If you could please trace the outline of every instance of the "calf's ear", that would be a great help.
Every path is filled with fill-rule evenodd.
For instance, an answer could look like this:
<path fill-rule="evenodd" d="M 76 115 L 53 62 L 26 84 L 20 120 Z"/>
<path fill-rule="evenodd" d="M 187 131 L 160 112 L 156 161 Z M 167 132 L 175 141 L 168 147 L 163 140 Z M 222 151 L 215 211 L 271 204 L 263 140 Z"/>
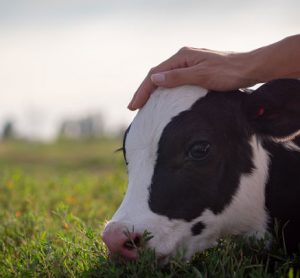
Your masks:
<path fill-rule="evenodd" d="M 294 79 L 278 79 L 265 84 L 260 87 L 251 94 L 246 96 L 243 105 L 243 107 L 250 125 L 253 130 L 260 135 L 269 136 L 283 140 L 287 138 L 291 139 L 300 133 L 300 80 Z"/>

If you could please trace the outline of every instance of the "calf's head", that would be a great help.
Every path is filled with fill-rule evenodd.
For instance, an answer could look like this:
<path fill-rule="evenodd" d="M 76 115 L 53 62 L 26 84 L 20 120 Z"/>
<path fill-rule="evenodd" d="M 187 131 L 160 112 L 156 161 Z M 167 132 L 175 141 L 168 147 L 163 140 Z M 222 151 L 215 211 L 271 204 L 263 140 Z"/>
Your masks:
<path fill-rule="evenodd" d="M 265 206 L 265 187 L 268 177 L 269 156 L 262 146 L 260 137 L 276 137 L 284 138 L 300 129 L 300 120 L 289 128 L 280 128 L 280 124 L 285 122 L 287 117 L 294 117 L 294 113 L 299 113 L 295 103 L 296 98 L 299 106 L 300 91 L 290 97 L 289 92 L 275 94 L 279 87 L 285 88 L 284 83 L 288 81 L 281 80 L 282 83 L 265 85 L 251 95 L 238 91 L 222 93 L 210 92 L 196 86 L 184 86 L 173 89 L 157 89 L 148 102 L 138 113 L 124 136 L 124 154 L 128 171 L 128 189 L 121 205 L 103 232 L 103 238 L 111 253 L 118 253 L 128 259 L 136 259 L 138 255 L 134 245 L 138 245 L 143 231 L 148 231 L 154 237 L 146 244 L 155 250 L 157 257 L 167 259 L 181 249 L 187 260 L 197 251 L 201 251 L 212 245 L 221 235 L 234 234 L 254 234 L 259 237 L 265 234 L 268 222 L 268 216 Z M 289 107 L 289 115 L 282 110 L 284 105 Z M 293 99 L 291 105 L 285 104 L 289 98 Z M 273 95 L 269 95 L 269 91 L 273 91 Z"/>

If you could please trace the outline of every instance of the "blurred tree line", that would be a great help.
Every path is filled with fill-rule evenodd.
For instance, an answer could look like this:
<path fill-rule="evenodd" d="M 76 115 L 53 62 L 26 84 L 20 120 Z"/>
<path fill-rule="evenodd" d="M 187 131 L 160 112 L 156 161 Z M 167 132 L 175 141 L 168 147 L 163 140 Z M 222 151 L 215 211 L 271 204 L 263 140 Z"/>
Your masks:
<path fill-rule="evenodd" d="M 121 126 L 113 132 L 108 132 L 105 128 L 105 123 L 102 115 L 98 113 L 84 116 L 76 119 L 72 118 L 62 120 L 60 125 L 58 127 L 56 140 L 64 139 L 75 140 L 80 140 L 93 139 L 105 137 L 118 137 L 122 136 L 125 130 L 125 126 Z M 17 132 L 15 122 L 12 120 L 7 120 L 4 124 L 2 129 L 1 136 L 1 140 L 9 140 L 22 139 L 22 135 Z M 31 137 L 26 139 L 32 139 Z"/>
<path fill-rule="evenodd" d="M 7 120 L 4 125 L 3 128 L 2 135 L 2 139 L 6 140 L 15 139 L 17 136 L 17 132 L 16 134 L 14 122 L 11 120 Z"/>
<path fill-rule="evenodd" d="M 59 129 L 58 134 L 58 138 L 75 139 L 89 139 L 103 137 L 105 134 L 104 124 L 103 117 L 99 114 L 95 114 L 93 115 L 89 115 L 79 119 L 68 119 L 63 121 Z"/>

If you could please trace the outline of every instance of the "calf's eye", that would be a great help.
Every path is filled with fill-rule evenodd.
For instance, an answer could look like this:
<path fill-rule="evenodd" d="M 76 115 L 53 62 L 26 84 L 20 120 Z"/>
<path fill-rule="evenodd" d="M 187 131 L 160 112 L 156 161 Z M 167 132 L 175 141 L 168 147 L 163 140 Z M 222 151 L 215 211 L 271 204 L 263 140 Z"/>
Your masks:
<path fill-rule="evenodd" d="M 201 141 L 193 144 L 189 149 L 187 154 L 188 158 L 188 159 L 195 160 L 201 160 L 205 159 L 208 155 L 210 150 L 210 146 L 209 142 L 205 141 Z"/>

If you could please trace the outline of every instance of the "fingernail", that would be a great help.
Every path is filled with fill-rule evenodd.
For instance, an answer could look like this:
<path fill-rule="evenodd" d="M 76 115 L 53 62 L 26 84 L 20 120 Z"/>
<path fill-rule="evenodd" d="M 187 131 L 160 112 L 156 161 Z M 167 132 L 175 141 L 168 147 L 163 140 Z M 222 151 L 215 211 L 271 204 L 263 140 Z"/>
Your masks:
<path fill-rule="evenodd" d="M 134 104 L 134 101 L 131 101 L 127 107 L 128 109 L 132 111 L 136 110 L 136 108 Z"/>
<path fill-rule="evenodd" d="M 132 105 L 128 106 L 127 108 L 132 111 L 136 110 L 136 108 Z"/>
<path fill-rule="evenodd" d="M 152 82 L 157 83 L 161 83 L 165 81 L 165 74 L 163 73 L 154 73 L 156 74 L 152 74 L 151 77 Z"/>
<path fill-rule="evenodd" d="M 130 102 L 127 107 L 129 110 L 132 110 L 132 103 Z"/>

